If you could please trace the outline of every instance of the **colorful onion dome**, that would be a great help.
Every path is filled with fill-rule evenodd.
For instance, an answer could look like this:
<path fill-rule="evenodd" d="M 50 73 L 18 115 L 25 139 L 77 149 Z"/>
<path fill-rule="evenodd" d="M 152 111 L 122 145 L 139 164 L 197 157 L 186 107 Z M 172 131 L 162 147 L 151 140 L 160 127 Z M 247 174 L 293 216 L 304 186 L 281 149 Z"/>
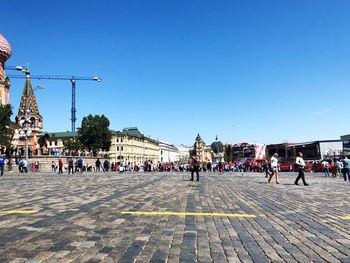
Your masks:
<path fill-rule="evenodd" d="M 11 46 L 5 38 L 0 34 L 0 59 L 4 60 L 5 61 L 9 58 L 11 57 L 12 53 L 12 48 Z"/>

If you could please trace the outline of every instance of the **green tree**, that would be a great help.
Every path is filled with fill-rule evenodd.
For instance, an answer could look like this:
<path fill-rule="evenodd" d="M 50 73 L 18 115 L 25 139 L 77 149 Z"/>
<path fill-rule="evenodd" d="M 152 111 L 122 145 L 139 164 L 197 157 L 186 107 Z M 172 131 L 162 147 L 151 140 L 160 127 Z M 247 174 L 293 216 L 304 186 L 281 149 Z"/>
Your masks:
<path fill-rule="evenodd" d="M 233 158 L 232 153 L 232 146 L 229 144 L 228 143 L 225 147 L 225 151 L 224 158 L 225 162 L 229 162 L 232 161 Z"/>
<path fill-rule="evenodd" d="M 44 148 L 47 148 L 48 144 L 47 146 L 47 141 L 48 141 L 50 137 L 49 134 L 45 133 L 47 134 L 45 134 L 38 139 L 38 143 L 40 147 L 41 154 L 43 154 Z"/>
<path fill-rule="evenodd" d="M 77 151 L 80 150 L 84 150 L 84 145 L 78 140 L 67 140 L 69 141 L 65 141 L 64 145 L 65 149 Z"/>
<path fill-rule="evenodd" d="M 109 122 L 108 118 L 103 115 L 101 116 L 97 115 L 93 116 L 91 114 L 88 116 L 83 118 L 81 128 L 78 128 L 79 140 L 83 145 L 87 149 L 96 153 L 100 150 L 105 151 L 109 151 L 111 144 L 111 133 L 109 129 Z"/>
<path fill-rule="evenodd" d="M 11 146 L 11 142 L 13 133 L 13 129 L 10 127 L 12 123 L 10 117 L 11 119 L 12 111 L 12 107 L 8 104 L 6 105 L 0 105 L 0 146 L 4 146 L 8 148 L 12 147 Z"/>

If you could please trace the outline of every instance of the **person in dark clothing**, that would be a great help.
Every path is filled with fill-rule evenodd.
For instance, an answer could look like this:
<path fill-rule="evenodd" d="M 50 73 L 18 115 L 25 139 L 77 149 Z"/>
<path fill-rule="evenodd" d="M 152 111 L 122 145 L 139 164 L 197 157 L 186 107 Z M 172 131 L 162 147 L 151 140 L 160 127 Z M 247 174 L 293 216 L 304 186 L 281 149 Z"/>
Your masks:
<path fill-rule="evenodd" d="M 0 176 L 3 176 L 5 163 L 5 157 L 1 156 L 0 157 Z"/>
<path fill-rule="evenodd" d="M 153 164 L 151 160 L 149 160 L 148 165 L 148 172 L 152 172 L 152 164 Z"/>
<path fill-rule="evenodd" d="M 68 162 L 68 174 L 72 173 L 73 175 L 74 173 L 74 169 L 73 171 L 74 163 L 72 158 L 70 158 Z"/>
<path fill-rule="evenodd" d="M 61 174 L 63 174 L 63 162 L 60 158 L 58 162 L 59 169 L 58 173 Z"/>
<path fill-rule="evenodd" d="M 77 163 L 78 169 L 80 173 L 83 173 L 83 159 L 80 157 L 77 161 Z"/>
<path fill-rule="evenodd" d="M 343 175 L 344 181 L 347 181 L 347 178 L 350 183 L 350 160 L 346 157 L 348 156 L 344 156 L 343 159 Z"/>
<path fill-rule="evenodd" d="M 200 163 L 198 157 L 197 158 L 196 153 L 194 153 L 191 159 L 191 179 L 189 180 L 193 181 L 194 179 L 194 174 L 195 172 L 197 176 L 197 180 L 195 181 L 199 181 L 199 173 Z"/>
<path fill-rule="evenodd" d="M 208 161 L 207 166 L 207 171 L 210 172 L 212 171 L 212 165 L 210 161 Z"/>
<path fill-rule="evenodd" d="M 8 160 L 7 164 L 8 166 L 8 171 L 12 171 L 12 164 L 11 160 Z"/>
<path fill-rule="evenodd" d="M 96 168 L 96 172 L 100 172 L 100 169 L 101 163 L 99 159 L 99 157 L 95 163 Z"/>
<path fill-rule="evenodd" d="M 265 172 L 265 176 L 266 178 L 270 176 L 271 174 L 271 173 L 268 160 L 264 160 L 263 163 L 263 168 Z"/>
<path fill-rule="evenodd" d="M 78 162 L 78 158 L 76 158 L 75 163 L 75 170 L 74 170 L 76 174 L 78 172 L 79 166 Z"/>
<path fill-rule="evenodd" d="M 144 172 L 147 172 L 148 170 L 148 163 L 147 159 L 144 163 Z"/>
<path fill-rule="evenodd" d="M 220 161 L 219 160 L 218 167 L 220 174 L 223 170 L 223 163 Z"/>
<path fill-rule="evenodd" d="M 302 179 L 304 185 L 307 186 L 309 186 L 308 185 L 305 180 L 305 173 L 304 171 L 305 163 L 302 157 L 303 157 L 303 155 L 300 151 L 298 154 L 298 157 L 296 159 L 296 163 L 298 170 L 298 177 L 296 179 L 294 184 L 297 185 L 299 180 Z"/>
<path fill-rule="evenodd" d="M 109 163 L 106 159 L 103 164 L 105 172 L 108 172 L 109 168 Z"/>

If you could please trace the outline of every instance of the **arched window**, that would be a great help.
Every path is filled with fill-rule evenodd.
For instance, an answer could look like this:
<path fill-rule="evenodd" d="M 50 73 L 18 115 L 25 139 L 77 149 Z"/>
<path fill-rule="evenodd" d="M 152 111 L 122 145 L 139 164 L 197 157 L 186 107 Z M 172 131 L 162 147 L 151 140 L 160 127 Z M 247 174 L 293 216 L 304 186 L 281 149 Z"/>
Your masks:
<path fill-rule="evenodd" d="M 25 119 L 23 118 L 21 118 L 20 123 L 20 124 L 23 130 L 26 126 Z"/>
<path fill-rule="evenodd" d="M 35 128 L 35 119 L 36 118 L 32 117 L 30 119 L 30 126 L 31 128 Z"/>

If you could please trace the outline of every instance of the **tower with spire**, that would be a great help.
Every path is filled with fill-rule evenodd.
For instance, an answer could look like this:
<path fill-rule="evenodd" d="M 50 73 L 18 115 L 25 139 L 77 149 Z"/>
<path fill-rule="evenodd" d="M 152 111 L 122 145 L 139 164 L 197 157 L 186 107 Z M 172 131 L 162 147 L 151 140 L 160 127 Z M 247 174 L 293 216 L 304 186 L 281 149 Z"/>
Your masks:
<path fill-rule="evenodd" d="M 218 136 L 216 135 L 215 141 L 211 144 L 211 148 L 213 153 L 213 162 L 217 163 L 225 161 L 224 160 L 224 146 L 221 141 L 218 140 Z"/>
<path fill-rule="evenodd" d="M 26 78 L 25 85 L 22 93 L 21 100 L 17 116 L 16 117 L 16 122 L 21 128 L 15 131 L 15 134 L 13 138 L 13 145 L 15 145 L 20 152 L 24 152 L 25 142 L 25 138 L 24 134 L 28 136 L 28 144 L 29 152 L 32 153 L 39 149 L 37 134 L 43 131 L 43 119 L 40 113 L 33 88 L 28 74 Z M 27 110 L 27 120 L 25 117 L 25 113 Z"/>
<path fill-rule="evenodd" d="M 0 105 L 5 105 L 9 103 L 9 97 L 10 81 L 8 77 L 7 78 L 4 70 L 5 64 L 5 63 L 12 55 L 12 48 L 11 46 L 5 38 L 0 34 Z"/>
<path fill-rule="evenodd" d="M 17 124 L 24 128 L 25 124 L 25 111 L 27 108 L 27 120 L 29 128 L 32 132 L 41 132 L 43 129 L 43 119 L 41 115 L 40 114 L 39 109 L 34 92 L 32 86 L 31 82 L 29 77 L 27 76 L 24 88 L 22 93 L 21 100 L 18 112 L 16 119 Z"/>
<path fill-rule="evenodd" d="M 204 163 L 211 162 L 212 162 L 212 152 L 210 146 L 211 145 L 206 145 L 205 143 L 202 139 L 200 135 L 201 134 L 198 134 L 195 140 L 195 142 L 192 149 L 196 154 L 201 163 L 206 164 Z"/>

